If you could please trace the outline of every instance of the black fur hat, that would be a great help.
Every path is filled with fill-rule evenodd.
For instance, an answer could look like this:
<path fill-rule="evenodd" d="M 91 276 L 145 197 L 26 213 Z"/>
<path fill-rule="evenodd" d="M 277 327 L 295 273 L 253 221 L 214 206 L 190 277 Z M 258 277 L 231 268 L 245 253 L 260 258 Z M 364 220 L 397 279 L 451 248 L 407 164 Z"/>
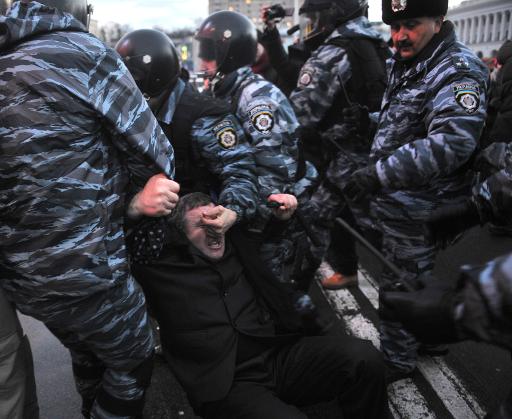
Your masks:
<path fill-rule="evenodd" d="M 430 17 L 445 16 L 448 8 L 448 0 L 382 0 L 382 19 L 387 25 L 394 21 L 422 17 Z"/>

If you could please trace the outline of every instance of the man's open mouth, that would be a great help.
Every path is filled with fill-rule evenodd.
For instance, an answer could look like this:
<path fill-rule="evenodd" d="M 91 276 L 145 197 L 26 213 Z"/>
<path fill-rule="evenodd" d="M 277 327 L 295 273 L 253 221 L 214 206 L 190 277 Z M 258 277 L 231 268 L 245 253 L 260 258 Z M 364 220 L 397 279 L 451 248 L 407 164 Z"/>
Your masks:
<path fill-rule="evenodd" d="M 208 247 L 214 249 L 218 249 L 222 247 L 224 238 L 223 235 L 216 233 L 212 231 L 207 231 L 206 236 L 206 243 Z"/>

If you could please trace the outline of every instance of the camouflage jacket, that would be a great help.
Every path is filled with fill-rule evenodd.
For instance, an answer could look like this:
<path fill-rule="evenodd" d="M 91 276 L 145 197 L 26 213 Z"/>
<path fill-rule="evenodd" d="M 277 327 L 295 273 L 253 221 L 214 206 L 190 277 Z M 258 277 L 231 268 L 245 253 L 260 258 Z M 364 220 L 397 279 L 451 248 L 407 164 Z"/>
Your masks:
<path fill-rule="evenodd" d="M 214 92 L 215 96 L 226 99 L 234 106 L 233 101 L 237 101 L 236 108 L 236 115 L 242 124 L 248 140 L 252 148 L 255 160 L 259 186 L 260 197 L 264 202 L 269 195 L 277 193 L 293 193 L 297 171 L 298 152 L 297 139 L 295 134 L 298 124 L 293 109 L 284 94 L 275 86 L 258 75 L 254 74 L 249 67 L 244 67 L 236 71 L 236 80 L 227 87 L 222 85 Z"/>
<path fill-rule="evenodd" d="M 57 305 L 73 304 L 73 297 L 84 297 L 109 288 L 128 278 L 129 272 L 125 249 L 123 227 L 125 200 L 129 185 L 141 187 L 152 174 L 161 172 L 173 176 L 173 151 L 132 78 L 117 53 L 86 32 L 82 24 L 70 16 L 35 2 L 26 4 L 16 1 L 7 17 L 0 17 L 1 32 L 8 35 L 0 37 L 0 79 L 3 87 L 0 96 L 0 136 L 2 155 L 0 166 L 0 284 L 22 311 L 40 318 L 52 313 Z"/>
<path fill-rule="evenodd" d="M 254 158 L 245 136 L 243 129 L 234 115 L 228 113 L 223 115 L 202 117 L 194 121 L 190 134 L 192 150 L 191 161 L 186 163 L 196 167 L 203 166 L 219 181 L 220 189 L 217 203 L 236 212 L 239 219 L 250 219 L 255 213 L 258 200 L 258 192 Z M 180 106 L 180 101 L 186 88 L 191 89 L 184 81 L 178 80 L 177 84 L 157 116 L 157 120 L 162 124 L 172 124 L 176 108 Z"/>
<path fill-rule="evenodd" d="M 335 98 L 344 92 L 344 88 L 351 78 L 351 66 L 346 51 L 340 46 L 329 44 L 332 39 L 339 38 L 346 38 L 356 36 L 382 40 L 380 34 L 372 28 L 366 17 L 359 17 L 345 23 L 332 32 L 323 44 L 314 51 L 302 68 L 300 72 L 296 89 L 289 96 L 301 127 L 308 128 L 317 128 L 318 124 L 322 121 L 334 103 Z"/>
<path fill-rule="evenodd" d="M 488 71 L 483 63 L 465 46 L 457 41 L 451 22 L 447 21 L 443 25 L 441 31 L 420 53 L 409 67 L 394 58 L 389 61 L 389 83 L 383 100 L 377 132 L 373 142 L 370 159 L 376 166 L 378 176 L 386 194 L 392 194 L 392 190 L 400 190 L 409 197 L 398 197 L 402 202 L 407 199 L 420 200 L 426 203 L 457 195 L 462 190 L 466 193 L 470 181 L 463 166 L 475 151 L 484 123 L 485 118 Z"/>
<path fill-rule="evenodd" d="M 510 314 L 512 307 L 512 253 L 498 258 L 482 266 L 463 266 L 456 299 L 459 303 L 456 310 L 456 319 L 463 338 L 470 338 L 500 345 L 512 350 L 512 318 Z"/>
<path fill-rule="evenodd" d="M 512 143 L 493 143 L 479 154 L 479 158 L 487 161 L 488 166 L 493 167 L 495 172 L 479 185 L 475 188 L 474 193 L 476 197 L 485 201 L 488 205 L 492 212 L 493 221 L 504 223 L 510 223 L 512 212 Z"/>

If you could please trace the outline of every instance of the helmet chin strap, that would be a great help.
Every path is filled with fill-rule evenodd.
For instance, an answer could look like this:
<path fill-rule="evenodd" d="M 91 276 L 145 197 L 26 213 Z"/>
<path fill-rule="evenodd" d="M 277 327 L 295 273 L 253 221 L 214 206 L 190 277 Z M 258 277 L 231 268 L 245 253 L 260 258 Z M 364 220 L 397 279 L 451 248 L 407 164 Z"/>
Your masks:
<path fill-rule="evenodd" d="M 218 84 L 225 78 L 225 74 L 224 74 L 220 72 L 218 70 L 212 78 L 210 78 L 210 89 L 213 94 Z"/>

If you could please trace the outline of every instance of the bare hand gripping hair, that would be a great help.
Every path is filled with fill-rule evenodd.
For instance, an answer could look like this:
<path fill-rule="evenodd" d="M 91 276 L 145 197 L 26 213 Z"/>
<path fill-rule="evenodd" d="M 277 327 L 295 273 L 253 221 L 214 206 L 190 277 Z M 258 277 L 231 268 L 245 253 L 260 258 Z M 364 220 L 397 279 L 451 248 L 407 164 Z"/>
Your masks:
<path fill-rule="evenodd" d="M 60 10 L 71 14 L 88 28 L 90 15 L 92 14 L 92 5 L 87 4 L 87 0 L 36 0 L 40 3 Z M 0 15 L 5 15 L 6 11 L 12 6 L 13 0 L 0 0 Z M 29 3 L 29 0 L 21 0 L 25 3 Z"/>

